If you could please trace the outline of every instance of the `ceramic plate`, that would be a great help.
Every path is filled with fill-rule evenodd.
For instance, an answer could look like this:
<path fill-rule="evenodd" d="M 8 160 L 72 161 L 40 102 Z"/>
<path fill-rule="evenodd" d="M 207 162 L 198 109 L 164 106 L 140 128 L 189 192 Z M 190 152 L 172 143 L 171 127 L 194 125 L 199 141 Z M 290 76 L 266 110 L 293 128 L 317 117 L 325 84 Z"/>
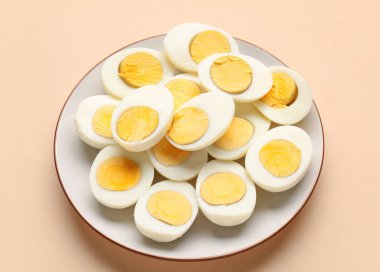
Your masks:
<path fill-rule="evenodd" d="M 104 61 L 101 61 L 83 77 L 74 89 L 63 107 L 57 126 L 54 145 L 56 169 L 63 189 L 68 199 L 79 214 L 92 228 L 105 237 L 124 248 L 147 255 L 160 258 L 182 260 L 195 260 L 210 259 L 232 255 L 258 245 L 278 232 L 294 218 L 306 203 L 312 193 L 317 182 L 322 165 L 324 146 L 323 131 L 320 117 L 315 104 L 306 118 L 297 125 L 307 131 L 313 141 L 314 149 L 310 170 L 301 182 L 291 190 L 281 193 L 269 193 L 257 188 L 257 201 L 255 210 L 252 217 L 245 223 L 239 226 L 226 228 L 215 225 L 208 221 L 200 212 L 192 227 L 182 238 L 170 243 L 159 243 L 151 241 L 140 234 L 134 224 L 133 213 L 133 207 L 121 210 L 114 210 L 103 206 L 96 201 L 90 191 L 88 178 L 91 164 L 98 151 L 88 146 L 80 140 L 75 131 L 74 119 L 76 110 L 80 102 L 86 97 L 104 93 L 101 81 L 101 67 Z M 241 53 L 253 56 L 267 65 L 286 65 L 278 59 L 261 48 L 241 40 L 237 40 Z M 163 35 L 142 40 L 127 47 L 147 47 L 163 51 Z M 154 181 L 163 180 L 158 174 Z"/>

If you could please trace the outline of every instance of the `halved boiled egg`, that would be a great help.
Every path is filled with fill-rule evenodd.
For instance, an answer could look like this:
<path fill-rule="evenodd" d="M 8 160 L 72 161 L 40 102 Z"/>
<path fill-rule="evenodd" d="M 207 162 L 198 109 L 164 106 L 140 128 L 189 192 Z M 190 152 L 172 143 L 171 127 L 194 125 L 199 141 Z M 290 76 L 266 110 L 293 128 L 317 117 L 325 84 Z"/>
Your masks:
<path fill-rule="evenodd" d="M 221 29 L 208 25 L 197 23 L 184 23 L 173 28 L 166 34 L 164 41 L 164 49 L 171 63 L 177 68 L 182 71 L 196 73 L 198 64 L 205 58 L 213 54 L 226 52 L 237 53 L 239 52 L 238 45 L 231 35 Z"/>
<path fill-rule="evenodd" d="M 170 242 L 182 236 L 190 227 L 193 223 L 198 212 L 198 205 L 194 188 L 189 184 L 185 182 L 166 180 L 155 184 L 140 197 L 135 207 L 134 214 L 135 223 L 139 231 L 145 236 L 153 240 L 160 242 Z"/>
<path fill-rule="evenodd" d="M 199 206 L 204 215 L 213 223 L 223 226 L 234 226 L 243 223 L 251 216 L 255 206 L 256 200 L 256 190 L 254 185 L 246 173 L 245 169 L 238 162 L 214 160 L 207 163 L 201 170 L 198 176 L 196 184 L 196 190 Z"/>
<path fill-rule="evenodd" d="M 116 97 L 122 98 L 136 89 L 147 85 L 158 84 L 174 75 L 174 68 L 168 61 L 163 53 L 152 49 L 139 47 L 137 48 L 130 48 L 124 49 L 110 56 L 103 64 L 101 73 L 103 85 L 107 93 Z"/>
<path fill-rule="evenodd" d="M 151 186 L 154 176 L 154 168 L 150 163 L 146 153 L 131 153 L 116 145 L 110 145 L 101 150 L 96 157 L 91 167 L 89 179 L 90 183 L 91 191 L 95 198 L 102 204 L 109 207 L 119 209 L 128 207 L 134 204 L 143 193 Z"/>
<path fill-rule="evenodd" d="M 248 174 L 257 185 L 268 191 L 275 192 L 279 192 L 287 190 L 296 185 L 305 175 L 311 163 L 312 153 L 312 141 L 306 132 L 300 128 L 295 126 L 279 126 L 268 131 L 261 136 L 248 151 L 246 156 L 245 165 Z"/>
<path fill-rule="evenodd" d="M 212 55 L 204 59 L 198 66 L 198 76 L 203 86 L 210 91 L 221 92 L 229 95 L 237 102 L 245 103 L 257 100 L 264 96 L 270 89 L 272 85 L 272 77 L 271 73 L 265 65 L 259 61 L 251 57 L 240 54 L 224 53 Z"/>
<path fill-rule="evenodd" d="M 155 169 L 162 175 L 167 178 L 171 180 L 182 181 L 186 181 L 191 179 L 195 177 L 199 172 L 202 167 L 207 163 L 208 155 L 207 151 L 204 149 L 196 151 L 189 151 L 181 150 L 175 147 L 164 137 L 163 137 L 160 142 L 147 151 L 150 159 Z"/>
<path fill-rule="evenodd" d="M 313 103 L 312 92 L 308 84 L 304 78 L 296 72 L 284 66 L 273 66 L 268 68 L 271 71 L 273 79 L 273 86 L 267 94 L 259 100 L 253 102 L 254 106 L 269 119 L 277 124 L 288 125 L 297 123 L 303 119 L 310 111 Z"/>
<path fill-rule="evenodd" d="M 129 151 L 134 152 L 144 151 L 150 148 L 160 141 L 165 134 L 169 127 L 173 118 L 174 106 L 173 96 L 166 87 L 158 85 L 149 85 L 140 88 L 123 99 L 115 109 L 111 121 L 111 129 L 114 139 L 124 148 Z"/>
<path fill-rule="evenodd" d="M 79 136 L 84 142 L 93 147 L 100 149 L 115 142 L 113 138 L 110 126 L 111 122 L 111 118 L 114 110 L 120 101 L 108 95 L 97 95 L 86 98 L 82 101 L 78 107 L 75 118 L 76 128 Z"/>
<path fill-rule="evenodd" d="M 228 96 L 223 94 L 207 92 L 209 93 L 203 93 L 191 99 L 182 105 L 179 109 L 175 111 L 172 124 L 166 135 L 168 141 L 180 150 L 194 151 L 202 149 L 212 144 L 226 132 L 233 118 L 235 107 L 233 100 Z"/>
<path fill-rule="evenodd" d="M 208 153 L 216 159 L 225 160 L 234 160 L 239 159 L 245 155 L 249 148 L 256 139 L 269 129 L 271 122 L 250 104 L 236 104 L 235 115 L 226 133 L 213 144 L 207 148 Z"/>

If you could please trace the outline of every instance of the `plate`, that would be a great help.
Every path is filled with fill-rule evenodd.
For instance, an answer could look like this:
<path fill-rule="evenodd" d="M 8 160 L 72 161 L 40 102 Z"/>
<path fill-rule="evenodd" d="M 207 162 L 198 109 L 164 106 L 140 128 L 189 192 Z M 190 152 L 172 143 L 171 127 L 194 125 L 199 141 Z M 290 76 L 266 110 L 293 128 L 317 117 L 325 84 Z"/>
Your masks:
<path fill-rule="evenodd" d="M 321 120 L 315 104 L 305 119 L 297 125 L 307 131 L 313 142 L 314 149 L 311 166 L 307 174 L 299 184 L 292 189 L 282 193 L 269 193 L 257 188 L 257 201 L 255 210 L 252 217 L 242 225 L 233 227 L 222 227 L 211 223 L 202 215 L 201 210 L 191 229 L 181 238 L 173 242 L 167 243 L 159 243 L 152 241 L 140 234 L 134 224 L 133 213 L 134 207 L 121 210 L 116 210 L 105 207 L 98 203 L 92 195 L 90 191 L 88 178 L 91 164 L 98 151 L 88 146 L 80 140 L 76 133 L 74 121 L 76 109 L 81 101 L 86 97 L 104 93 L 101 80 L 101 69 L 104 59 L 88 72 L 75 87 L 65 103 L 58 121 L 55 136 L 54 149 L 56 169 L 62 187 L 69 201 L 81 217 L 97 232 L 121 247 L 146 255 L 159 258 L 189 261 L 213 259 L 235 254 L 253 247 L 265 241 L 283 229 L 298 213 L 308 200 L 315 187 L 322 167 L 324 147 L 323 130 Z M 250 43 L 237 39 L 242 54 L 253 56 L 267 65 L 286 65 L 278 59 L 264 50 Z M 143 40 L 132 44 L 126 47 L 148 47 L 162 51 L 164 34 Z M 155 181 L 162 179 L 158 174 Z"/>

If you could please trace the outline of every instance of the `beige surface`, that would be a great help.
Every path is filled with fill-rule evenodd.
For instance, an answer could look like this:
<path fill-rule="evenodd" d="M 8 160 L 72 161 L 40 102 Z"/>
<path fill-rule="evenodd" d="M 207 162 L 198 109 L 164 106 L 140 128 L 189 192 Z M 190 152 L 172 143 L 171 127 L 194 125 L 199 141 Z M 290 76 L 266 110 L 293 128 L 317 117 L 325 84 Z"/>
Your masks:
<path fill-rule="evenodd" d="M 1 0 L 0 5 L 0 64 L 1 92 L 0 102 L 1 142 L 0 241 L 0 271 L 147 271 L 152 270 L 173 271 L 253 271 L 375 271 L 380 265 L 379 209 L 380 205 L 380 165 L 379 102 L 380 97 L 378 68 L 380 41 L 378 29 L 380 22 L 378 1 L 323 0 L 319 1 L 220 1 L 191 0 L 180 5 L 175 1 L 56 1 L 27 1 Z M 241 38 L 267 49 L 303 75 L 313 85 L 315 100 L 322 115 L 326 139 L 326 153 L 323 171 L 314 195 L 299 216 L 281 233 L 266 243 L 243 254 L 217 261 L 187 264 L 155 260 L 128 252 L 105 240 L 85 225 L 69 205 L 58 183 L 53 161 L 53 137 L 56 121 L 62 105 L 75 84 L 92 66 L 109 53 L 131 42 L 164 32 L 176 24 L 184 21 L 200 21 L 218 26 Z"/>

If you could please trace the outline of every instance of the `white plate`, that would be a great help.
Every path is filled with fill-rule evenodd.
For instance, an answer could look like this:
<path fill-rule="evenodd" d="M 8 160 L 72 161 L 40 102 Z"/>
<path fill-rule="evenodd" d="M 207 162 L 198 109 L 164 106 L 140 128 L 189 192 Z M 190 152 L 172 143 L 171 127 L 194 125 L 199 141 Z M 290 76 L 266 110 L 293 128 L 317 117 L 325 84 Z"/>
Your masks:
<path fill-rule="evenodd" d="M 134 206 L 123 210 L 114 210 L 103 206 L 96 201 L 90 191 L 88 178 L 91 164 L 98 151 L 88 146 L 80 140 L 75 131 L 74 118 L 76 110 L 80 102 L 86 97 L 104 93 L 101 81 L 101 71 L 102 61 L 86 74 L 73 90 L 62 110 L 57 126 L 55 138 L 55 159 L 57 172 L 63 189 L 74 208 L 85 221 L 95 230 L 113 242 L 127 249 L 147 255 L 161 258 L 183 260 L 196 260 L 217 258 L 238 253 L 261 243 L 278 232 L 292 220 L 302 208 L 309 198 L 317 182 L 322 165 L 324 147 L 323 132 L 320 118 L 315 104 L 307 117 L 298 125 L 309 133 L 313 142 L 314 150 L 311 167 L 304 179 L 294 188 L 281 194 L 269 193 L 258 189 L 257 202 L 253 216 L 245 223 L 239 226 L 227 228 L 215 225 L 210 222 L 200 213 L 194 224 L 182 238 L 167 244 L 154 242 L 142 236 L 134 225 L 133 214 Z M 264 50 L 244 41 L 237 40 L 242 53 L 255 57 L 267 65 L 284 65 L 281 61 Z M 148 47 L 162 51 L 163 36 L 161 35 L 137 42 L 127 47 Z M 158 174 L 156 180 L 163 179 Z"/>

